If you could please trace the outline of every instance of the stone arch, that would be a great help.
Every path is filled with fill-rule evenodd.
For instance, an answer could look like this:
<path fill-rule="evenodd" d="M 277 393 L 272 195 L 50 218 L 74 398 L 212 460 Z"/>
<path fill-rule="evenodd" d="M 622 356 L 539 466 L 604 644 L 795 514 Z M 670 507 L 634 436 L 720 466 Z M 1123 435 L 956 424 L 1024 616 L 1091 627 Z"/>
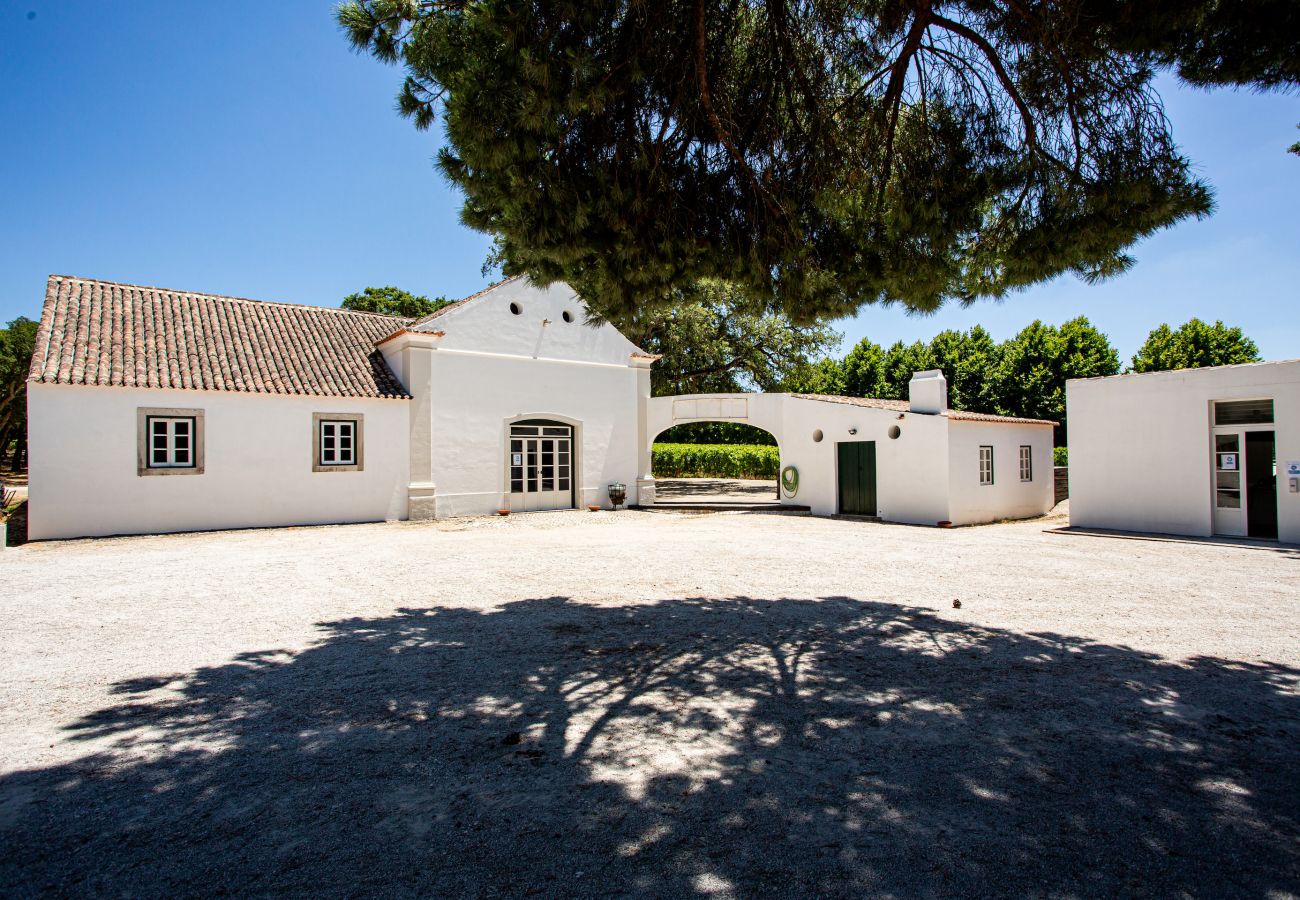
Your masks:
<path fill-rule="evenodd" d="M 675 395 L 650 398 L 647 403 L 644 456 L 646 469 L 641 480 L 653 485 L 653 476 L 650 470 L 651 451 L 657 437 L 672 426 L 709 422 L 734 423 L 750 425 L 768 432 L 775 439 L 779 457 L 784 458 L 785 437 L 782 430 L 783 394 L 749 393 L 720 393 L 714 394 Z"/>

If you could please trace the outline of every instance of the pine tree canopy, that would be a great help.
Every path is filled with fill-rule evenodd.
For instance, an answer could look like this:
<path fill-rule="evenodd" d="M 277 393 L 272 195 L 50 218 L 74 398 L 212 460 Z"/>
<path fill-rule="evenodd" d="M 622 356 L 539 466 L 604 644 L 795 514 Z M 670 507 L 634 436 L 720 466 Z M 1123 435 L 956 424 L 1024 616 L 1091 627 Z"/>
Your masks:
<path fill-rule="evenodd" d="M 1164 323 L 1151 331 L 1146 341 L 1133 358 L 1132 370 L 1136 372 L 1150 372 L 1258 362 L 1260 355 L 1256 344 L 1237 327 L 1228 327 L 1218 320 L 1211 326 L 1196 317 L 1174 330 Z"/>
<path fill-rule="evenodd" d="M 1069 272 L 1094 280 L 1122 271 L 1131 263 L 1125 250 L 1145 234 L 1212 209 L 1211 194 L 1178 151 L 1152 81 L 1158 69 L 1171 66 L 1196 83 L 1286 86 L 1297 83 L 1295 0 L 1007 0 L 527 0 L 351 0 L 337 14 L 352 44 L 407 71 L 398 109 L 422 128 L 443 121 L 439 168 L 464 193 L 463 222 L 494 236 L 506 273 L 527 272 L 541 283 L 565 279 L 610 317 L 670 301 L 676 291 L 707 277 L 735 282 L 754 299 L 802 323 L 850 314 L 866 303 L 900 303 L 918 311 L 995 296 Z"/>

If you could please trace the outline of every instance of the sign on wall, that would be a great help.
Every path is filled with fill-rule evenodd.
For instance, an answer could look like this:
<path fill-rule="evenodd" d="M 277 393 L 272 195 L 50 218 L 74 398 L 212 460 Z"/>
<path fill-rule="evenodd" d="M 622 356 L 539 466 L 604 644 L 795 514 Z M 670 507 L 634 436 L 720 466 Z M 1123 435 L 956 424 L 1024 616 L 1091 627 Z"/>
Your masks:
<path fill-rule="evenodd" d="M 1285 477 L 1292 478 L 1300 477 L 1300 461 L 1288 461 L 1286 464 L 1286 472 Z"/>

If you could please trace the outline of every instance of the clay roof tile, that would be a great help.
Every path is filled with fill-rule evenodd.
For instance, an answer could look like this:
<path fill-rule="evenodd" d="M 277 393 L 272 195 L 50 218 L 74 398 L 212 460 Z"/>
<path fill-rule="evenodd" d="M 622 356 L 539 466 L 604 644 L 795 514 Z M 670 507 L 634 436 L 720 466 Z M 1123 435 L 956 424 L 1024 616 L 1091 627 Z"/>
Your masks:
<path fill-rule="evenodd" d="M 408 396 L 373 343 L 411 320 L 333 308 L 276 303 L 55 275 L 49 280 L 29 378 L 47 383 L 199 389 L 236 392 L 396 398 Z"/>

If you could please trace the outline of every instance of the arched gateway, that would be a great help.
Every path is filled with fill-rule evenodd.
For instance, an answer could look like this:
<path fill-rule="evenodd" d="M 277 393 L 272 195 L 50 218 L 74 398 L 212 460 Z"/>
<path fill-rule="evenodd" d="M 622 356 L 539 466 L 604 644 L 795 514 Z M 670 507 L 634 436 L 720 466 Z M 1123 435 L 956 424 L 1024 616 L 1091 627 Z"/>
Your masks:
<path fill-rule="evenodd" d="M 647 444 L 643 456 L 646 461 L 646 470 L 639 482 L 639 495 L 643 506 L 654 502 L 655 488 L 649 467 L 654 440 L 666 430 L 674 426 L 703 422 L 715 422 L 745 424 L 767 431 L 777 440 L 778 451 L 783 453 L 781 423 L 784 402 L 788 395 L 759 393 L 716 393 L 712 394 L 678 395 L 649 398 L 647 403 L 645 432 Z"/>

